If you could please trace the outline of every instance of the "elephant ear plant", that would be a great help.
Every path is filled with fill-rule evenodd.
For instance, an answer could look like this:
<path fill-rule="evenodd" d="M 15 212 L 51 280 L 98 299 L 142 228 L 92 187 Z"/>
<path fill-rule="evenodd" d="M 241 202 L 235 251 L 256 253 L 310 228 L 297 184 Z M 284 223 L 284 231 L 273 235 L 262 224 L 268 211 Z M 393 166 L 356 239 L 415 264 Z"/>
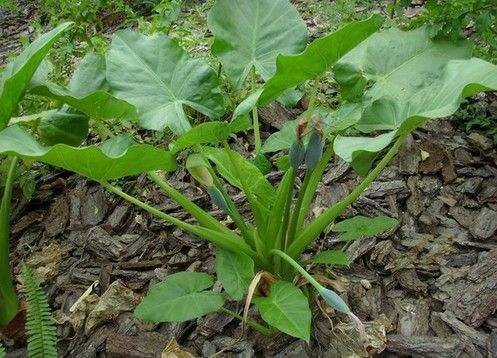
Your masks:
<path fill-rule="evenodd" d="M 428 120 L 450 115 L 457 109 L 462 99 L 478 92 L 497 89 L 497 66 L 471 57 L 467 45 L 432 42 L 424 32 L 378 31 L 382 24 L 382 18 L 376 15 L 367 20 L 351 23 L 337 31 L 312 42 L 299 54 L 278 56 L 271 77 L 236 109 L 233 123 L 209 122 L 196 126 L 182 134 L 165 150 L 142 144 L 133 144 L 131 137 L 113 137 L 99 146 L 73 147 L 66 144 L 42 145 L 20 126 L 11 126 L 0 132 L 0 153 L 36 160 L 75 172 L 94 180 L 113 193 L 155 216 L 211 243 L 216 249 L 216 276 L 225 291 L 213 291 L 214 276 L 198 272 L 181 272 L 170 275 L 152 287 L 135 312 L 136 317 L 153 322 L 164 322 L 190 320 L 217 311 L 240 318 L 250 327 L 265 334 L 272 334 L 276 329 L 309 342 L 311 333 L 311 304 L 322 299 L 336 310 L 355 320 L 362 327 L 343 299 L 305 269 L 307 263 L 341 265 L 348 263 L 343 250 L 349 241 L 385 233 L 395 227 L 397 220 L 386 217 L 369 218 L 361 216 L 336 222 L 340 216 L 370 185 L 395 156 L 408 134 Z M 151 60 L 136 61 L 132 64 L 141 75 L 136 78 L 147 85 L 127 87 L 108 71 L 117 71 L 119 66 L 109 66 L 117 54 L 111 50 L 107 57 L 107 77 L 110 93 L 134 105 L 141 124 L 186 129 L 184 104 L 201 112 L 215 103 L 204 87 L 189 86 L 189 90 L 200 94 L 187 99 L 178 95 L 187 93 L 177 88 L 171 74 L 151 75 L 163 71 L 174 71 L 174 66 L 152 66 Z M 274 186 L 253 163 L 229 147 L 229 135 L 240 129 L 238 118 L 281 97 L 285 92 L 310 81 L 310 106 L 302 117 L 268 139 L 260 151 L 288 150 L 288 168 Z M 335 153 L 349 162 L 363 178 L 346 197 L 313 219 L 309 212 L 321 178 Z M 191 224 L 163 212 L 120 189 L 111 180 L 146 172 L 152 182 L 197 220 Z M 187 151 L 186 169 L 230 220 L 220 222 L 170 185 L 164 172 L 176 170 L 176 153 Z M 317 108 L 317 84 L 332 70 L 342 89 L 342 105 L 336 112 Z M 341 250 L 319 252 L 309 260 L 303 261 L 302 254 L 329 226 L 345 242 Z M 250 210 L 250 216 L 243 216 L 227 192 L 227 183 L 243 192 Z M 167 53 L 170 41 L 138 41 L 137 46 L 148 44 L 158 53 Z M 241 78 L 246 74 L 246 59 L 231 59 L 232 70 Z M 244 314 L 225 308 L 225 301 L 245 299 Z M 253 302 L 265 324 L 248 316 L 248 308 Z M 155 109 L 144 93 L 149 88 L 160 101 Z M 349 128 L 355 133 L 365 133 L 361 138 L 346 135 Z M 116 45 L 120 51 L 134 46 L 124 46 L 119 39 Z M 207 80 L 206 87 L 215 92 L 216 84 Z M 169 123 L 167 117 L 180 121 L 179 126 Z M 132 57 L 148 53 L 144 47 Z M 304 178 L 296 189 L 297 177 L 302 174 Z M 126 35 L 126 43 L 137 36 Z M 228 42 L 226 33 L 220 46 Z"/>

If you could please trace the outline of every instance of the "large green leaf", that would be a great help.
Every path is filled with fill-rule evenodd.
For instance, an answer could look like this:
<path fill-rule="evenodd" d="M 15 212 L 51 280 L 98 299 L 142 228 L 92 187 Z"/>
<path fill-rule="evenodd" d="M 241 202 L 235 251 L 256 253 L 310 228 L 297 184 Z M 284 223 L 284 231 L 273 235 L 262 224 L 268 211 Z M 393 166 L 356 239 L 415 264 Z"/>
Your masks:
<path fill-rule="evenodd" d="M 333 227 L 333 231 L 339 232 L 341 241 L 350 241 L 362 238 L 372 237 L 380 234 L 392 229 L 398 224 L 398 220 L 385 216 L 380 216 L 372 218 L 361 216 L 356 216 L 350 219 L 344 220 L 338 223 Z"/>
<path fill-rule="evenodd" d="M 90 117 L 98 119 L 120 119 L 137 120 L 137 115 L 136 108 L 131 104 L 108 93 L 109 88 L 106 78 L 106 69 L 105 56 L 98 54 L 90 53 L 85 56 L 73 75 L 67 88 L 50 82 L 39 83 L 31 89 L 33 93 L 56 99 L 67 104 Z"/>
<path fill-rule="evenodd" d="M 326 36 L 313 41 L 302 54 L 294 55 L 279 55 L 276 63 L 277 69 L 275 75 L 264 84 L 264 89 L 259 99 L 258 104 L 263 106 L 276 99 L 286 90 L 296 86 L 308 80 L 313 79 L 323 74 L 328 70 L 342 57 L 348 52 L 368 37 L 379 29 L 382 24 L 382 18 L 378 15 L 374 15 L 367 20 L 354 22 L 344 26 L 339 30 Z"/>
<path fill-rule="evenodd" d="M 2 73 L 0 79 L 0 130 L 4 129 L 17 106 L 17 104 L 22 97 L 38 67 L 52 46 L 72 24 L 73 23 L 63 23 L 51 31 L 43 35 L 37 39 L 30 45 L 12 62 L 8 64 Z"/>
<path fill-rule="evenodd" d="M 226 292 L 235 300 L 241 300 L 248 288 L 254 276 L 254 261 L 248 256 L 223 249 L 217 247 L 216 252 L 216 272 L 219 280 L 222 284 Z"/>
<path fill-rule="evenodd" d="M 233 157 L 237 160 L 250 191 L 264 208 L 270 208 L 274 200 L 276 193 L 275 189 L 256 166 L 236 152 L 232 151 Z M 236 169 L 227 153 L 224 149 L 207 147 L 203 147 L 202 152 L 205 156 L 207 158 L 215 164 L 219 172 L 230 184 L 243 190 L 242 184 L 238 178 Z"/>
<path fill-rule="evenodd" d="M 189 272 L 179 272 L 165 278 L 162 282 L 155 284 L 135 310 L 135 316 L 146 321 L 155 322 L 180 322 L 190 320 L 219 310 L 224 304 L 223 294 L 210 291 L 204 291 L 213 285 L 214 281 L 212 277 L 205 273 Z"/>
<path fill-rule="evenodd" d="M 335 139 L 335 152 L 345 160 L 352 163 L 353 167 L 362 175 L 369 170 L 376 153 L 388 146 L 396 135 L 408 133 L 420 125 L 431 119 L 447 117 L 455 113 L 464 98 L 480 92 L 497 90 L 497 66 L 476 58 L 465 60 L 454 60 L 449 62 L 443 70 L 431 84 L 420 88 L 407 99 L 403 100 L 390 96 L 381 98 L 373 102 L 367 107 L 357 125 L 360 130 L 367 132 L 381 130 L 390 130 L 390 132 L 374 137 L 343 137 Z"/>
<path fill-rule="evenodd" d="M 215 37 L 212 47 L 213 54 L 219 57 L 227 74 L 238 89 L 243 84 L 253 68 L 265 80 L 269 79 L 274 73 L 276 69 L 276 58 L 280 53 L 289 54 L 297 53 L 303 50 L 307 42 L 307 27 L 297 11 L 288 0 L 217 0 L 209 13 L 208 19 L 209 27 Z"/>
<path fill-rule="evenodd" d="M 97 91 L 108 91 L 110 88 L 106 78 L 106 60 L 104 55 L 91 52 L 86 54 L 74 72 L 69 83 L 68 88 L 70 92 L 77 96 L 82 97 Z"/>
<path fill-rule="evenodd" d="M 145 128 L 155 130 L 163 130 L 169 127 L 175 134 L 182 134 L 191 128 L 190 124 L 184 109 L 185 105 L 209 117 L 218 118 L 224 113 L 224 101 L 219 87 L 216 73 L 201 59 L 191 59 L 181 47 L 172 39 L 164 35 L 146 36 L 130 30 L 123 30 L 114 34 L 110 51 L 107 58 L 107 77 L 113 93 L 137 107 L 141 126 Z"/>
<path fill-rule="evenodd" d="M 272 285 L 269 297 L 261 297 L 253 299 L 254 304 L 257 306 L 263 319 L 269 324 L 290 335 L 304 340 L 309 342 L 310 337 L 311 313 L 308 301 L 306 297 L 299 289 L 289 282 L 279 281 Z"/>
<path fill-rule="evenodd" d="M 351 51 L 339 61 L 335 67 L 336 80 L 341 84 L 341 92 L 344 97 L 350 100 L 359 99 L 368 81 L 373 81 L 374 85 L 366 92 L 366 98 L 371 101 L 387 96 L 393 97 L 398 101 L 405 102 L 414 94 L 439 78 L 445 65 L 451 60 L 458 59 L 468 59 L 471 55 L 471 48 L 467 42 L 451 43 L 444 41 L 433 41 L 430 37 L 427 29 L 423 27 L 407 32 L 393 28 L 374 34 Z"/>
<path fill-rule="evenodd" d="M 49 145 L 53 145 L 61 143 L 73 146 L 80 146 L 86 138 L 89 132 L 89 122 L 86 116 L 67 107 L 64 107 L 59 110 L 51 112 L 47 115 L 42 117 L 40 121 L 39 130 L 41 138 L 44 144 Z"/>
<path fill-rule="evenodd" d="M 90 146 L 77 148 L 62 144 L 58 144 L 51 147 L 45 147 L 40 144 L 20 126 L 15 125 L 7 128 L 0 132 L 0 154 L 10 154 L 39 161 L 77 173 L 97 181 L 104 181 L 156 170 L 172 170 L 176 169 L 176 163 L 170 152 L 152 147 L 154 146 L 133 144 L 128 136 L 113 138 L 102 144 L 100 148 L 96 146 Z"/>

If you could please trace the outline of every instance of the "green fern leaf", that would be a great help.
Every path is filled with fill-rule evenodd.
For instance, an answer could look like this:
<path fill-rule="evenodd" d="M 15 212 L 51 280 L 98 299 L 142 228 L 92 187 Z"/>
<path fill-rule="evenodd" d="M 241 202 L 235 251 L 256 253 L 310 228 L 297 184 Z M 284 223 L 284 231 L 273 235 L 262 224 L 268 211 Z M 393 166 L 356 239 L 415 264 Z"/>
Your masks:
<path fill-rule="evenodd" d="M 0 344 L 0 358 L 6 358 L 6 354 L 5 349 L 1 343 Z"/>
<path fill-rule="evenodd" d="M 50 308 L 45 295 L 38 282 L 32 269 L 24 264 L 22 272 L 23 285 L 27 303 L 27 321 L 26 326 L 28 334 L 28 356 L 31 358 L 57 358 L 57 353 L 56 347 L 57 343 L 56 330 Z"/>

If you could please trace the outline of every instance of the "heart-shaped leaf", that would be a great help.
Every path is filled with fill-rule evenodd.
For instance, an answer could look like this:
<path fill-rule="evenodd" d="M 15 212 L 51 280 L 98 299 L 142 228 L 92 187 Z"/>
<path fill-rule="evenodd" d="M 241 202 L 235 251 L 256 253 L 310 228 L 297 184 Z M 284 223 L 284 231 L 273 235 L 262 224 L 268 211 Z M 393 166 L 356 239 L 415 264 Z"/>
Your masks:
<path fill-rule="evenodd" d="M 337 31 L 314 41 L 301 54 L 295 55 L 279 55 L 276 63 L 277 69 L 275 75 L 270 79 L 266 83 L 258 101 L 259 106 L 266 105 L 280 96 L 286 90 L 303 83 L 308 80 L 313 79 L 323 74 L 327 71 L 342 57 L 360 43 L 379 29 L 383 21 L 379 15 L 374 15 L 367 20 L 354 22 L 346 25 Z"/>
<path fill-rule="evenodd" d="M 105 58 L 103 55 L 90 53 L 85 56 L 73 75 L 67 88 L 50 82 L 39 83 L 31 88 L 31 92 L 37 94 L 55 99 L 67 104 L 90 117 L 98 119 L 120 119 L 137 120 L 137 115 L 136 108 L 132 105 L 125 101 L 117 98 L 107 92 L 109 88 L 105 75 L 106 71 Z"/>
<path fill-rule="evenodd" d="M 398 220 L 385 216 L 380 216 L 372 218 L 361 216 L 354 216 L 356 217 L 339 222 L 333 227 L 333 231 L 341 233 L 340 237 L 342 241 L 350 241 L 362 238 L 372 237 L 380 234 L 392 229 L 398 224 Z"/>
<path fill-rule="evenodd" d="M 219 280 L 230 297 L 235 300 L 241 300 L 243 297 L 254 277 L 254 263 L 251 258 L 243 254 L 234 253 L 234 252 L 219 248 L 216 248 L 216 272 Z"/>
<path fill-rule="evenodd" d="M 20 126 L 16 125 L 7 128 L 0 132 L 0 154 L 11 154 L 26 158 L 33 159 L 80 174 L 96 181 L 104 181 L 156 170 L 167 170 L 171 171 L 177 169 L 175 160 L 170 152 L 155 148 L 153 146 L 133 144 L 128 136 L 113 138 L 103 143 L 100 148 L 96 146 L 92 146 L 76 148 L 63 144 L 58 144 L 51 147 L 45 147 L 40 144 Z"/>
<path fill-rule="evenodd" d="M 61 143 L 73 146 L 79 146 L 87 137 L 89 130 L 89 125 L 88 118 L 82 114 L 74 111 L 64 106 L 62 109 L 48 114 L 48 115 L 41 118 L 39 128 L 40 135 L 43 142 L 48 145 L 53 145 Z"/>
<path fill-rule="evenodd" d="M 274 73 L 276 68 L 276 58 L 280 53 L 290 54 L 297 53 L 303 50 L 307 42 L 307 27 L 297 11 L 288 0 L 217 0 L 209 13 L 208 19 L 209 27 L 215 37 L 212 47 L 213 54 L 219 57 L 228 76 L 238 89 L 244 83 L 252 68 L 265 80 L 269 79 Z"/>
<path fill-rule="evenodd" d="M 115 32 L 107 59 L 107 79 L 114 94 L 137 107 L 141 126 L 147 129 L 162 130 L 169 128 L 176 134 L 181 134 L 189 130 L 191 126 L 184 109 L 185 105 L 211 118 L 219 118 L 224 112 L 224 101 L 220 90 L 216 73 L 201 59 L 190 59 L 184 50 L 172 39 L 164 35 L 147 36 L 128 30 Z"/>
<path fill-rule="evenodd" d="M 213 278 L 209 275 L 204 273 L 190 272 L 179 272 L 165 278 L 162 282 L 155 284 L 135 310 L 135 316 L 143 320 L 157 323 L 162 322 L 179 322 L 191 320 L 219 310 L 224 304 L 223 294 L 205 290 L 211 287 L 214 283 Z"/>
<path fill-rule="evenodd" d="M 299 289 L 289 282 L 279 281 L 272 285 L 269 297 L 260 297 L 253 299 L 254 304 L 257 306 L 262 317 L 267 323 L 290 335 L 304 340 L 308 343 L 310 338 L 311 314 L 308 301 L 306 297 Z"/>
<path fill-rule="evenodd" d="M 2 73 L 0 79 L 0 130 L 4 129 L 17 106 L 19 101 L 28 87 L 33 76 L 51 47 L 73 23 L 63 23 L 51 31 L 43 35 L 37 39 L 31 44 L 12 62 L 8 64 Z"/>

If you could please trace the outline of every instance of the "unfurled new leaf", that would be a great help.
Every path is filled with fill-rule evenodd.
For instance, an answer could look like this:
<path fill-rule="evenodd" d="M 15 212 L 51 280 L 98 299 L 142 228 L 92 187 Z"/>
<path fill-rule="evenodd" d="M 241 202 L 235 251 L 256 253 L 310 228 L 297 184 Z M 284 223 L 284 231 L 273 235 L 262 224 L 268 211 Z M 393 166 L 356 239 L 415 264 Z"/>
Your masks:
<path fill-rule="evenodd" d="M 180 272 L 167 277 L 161 282 L 154 285 L 149 291 L 147 295 L 138 306 L 135 311 L 135 316 L 146 321 L 155 322 L 180 322 L 194 319 L 219 310 L 224 305 L 224 299 L 222 294 L 206 290 L 214 284 L 213 278 L 207 274 L 194 272 Z"/>
<path fill-rule="evenodd" d="M 305 295 L 296 287 L 291 282 L 279 281 L 272 285 L 269 297 L 260 297 L 253 299 L 254 304 L 257 306 L 262 317 L 267 323 L 290 335 L 304 340 L 308 342 L 310 338 L 311 314 L 308 301 Z"/>
<path fill-rule="evenodd" d="M 301 18 L 298 12 L 288 0 L 217 0 L 209 13 L 208 19 L 209 27 L 215 37 L 212 47 L 213 54 L 219 57 L 228 76 L 238 89 L 243 84 L 251 72 L 252 68 L 265 80 L 269 79 L 274 73 L 276 68 L 276 57 L 280 54 L 290 54 L 297 53 L 303 50 L 307 42 L 307 28 L 305 23 Z"/>
<path fill-rule="evenodd" d="M 224 101 L 220 90 L 216 73 L 202 59 L 191 59 L 183 49 L 172 39 L 164 35 L 147 36 L 128 30 L 115 32 L 107 61 L 107 79 L 111 87 L 112 93 L 137 107 L 141 126 L 147 129 L 162 130 L 169 128 L 176 134 L 186 133 L 191 127 L 190 123 L 185 112 L 184 105 L 212 118 L 219 118 L 224 112 Z"/>
<path fill-rule="evenodd" d="M 131 144 L 128 137 L 115 137 L 103 143 L 101 147 L 91 146 L 75 148 L 64 144 L 59 144 L 49 147 L 42 146 L 29 134 L 21 127 L 13 125 L 0 132 L 0 154 L 11 154 L 25 158 L 37 160 L 51 165 L 75 172 L 94 180 L 101 181 L 129 176 L 156 170 L 175 170 L 176 166 L 175 160 L 170 152 L 155 148 L 149 145 Z"/>

